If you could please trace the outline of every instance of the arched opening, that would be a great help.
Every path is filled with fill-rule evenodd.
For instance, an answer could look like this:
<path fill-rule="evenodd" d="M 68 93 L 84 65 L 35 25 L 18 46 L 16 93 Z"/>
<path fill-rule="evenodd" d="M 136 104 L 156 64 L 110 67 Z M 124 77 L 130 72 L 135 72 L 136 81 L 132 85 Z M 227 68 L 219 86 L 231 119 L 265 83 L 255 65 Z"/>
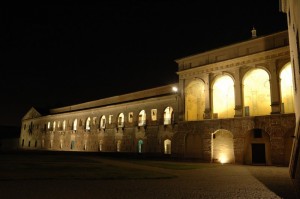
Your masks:
<path fill-rule="evenodd" d="M 76 131 L 77 129 L 77 119 L 75 119 L 73 123 L 73 130 Z"/>
<path fill-rule="evenodd" d="M 218 130 L 212 134 L 211 143 L 211 156 L 212 162 L 227 163 L 233 163 L 235 162 L 234 149 L 233 135 L 232 134 L 230 131 L 222 129 Z"/>
<path fill-rule="evenodd" d="M 100 129 L 105 129 L 106 123 L 106 119 L 105 115 L 103 115 L 100 120 Z"/>
<path fill-rule="evenodd" d="M 89 131 L 90 129 L 90 124 L 91 118 L 89 116 L 86 121 L 86 130 Z"/>
<path fill-rule="evenodd" d="M 170 139 L 166 139 L 165 141 L 164 139 L 164 154 L 171 154 L 171 140 Z"/>
<path fill-rule="evenodd" d="M 103 149 L 103 140 L 100 140 L 99 143 L 99 151 L 102 151 Z"/>
<path fill-rule="evenodd" d="M 139 140 L 138 143 L 138 153 L 142 153 L 143 149 L 143 140 Z"/>
<path fill-rule="evenodd" d="M 284 66 L 280 73 L 280 80 L 281 98 L 281 104 L 282 102 L 281 111 L 283 113 L 294 113 L 294 93 L 293 84 L 292 80 L 293 80 L 291 63 L 290 62 Z"/>
<path fill-rule="evenodd" d="M 173 108 L 168 106 L 164 111 L 164 125 L 172 124 Z"/>
<path fill-rule="evenodd" d="M 117 124 L 118 122 L 118 127 L 124 127 L 124 113 L 120 113 L 118 116 L 118 119 Z"/>
<path fill-rule="evenodd" d="M 146 114 L 145 110 L 141 110 L 138 116 L 138 126 L 145 126 L 146 124 Z"/>
<path fill-rule="evenodd" d="M 63 123 L 63 131 L 67 130 L 66 129 L 66 120 L 64 120 Z"/>
<path fill-rule="evenodd" d="M 192 82 L 186 87 L 185 96 L 185 117 L 186 121 L 189 121 L 202 120 L 205 108 L 205 85 L 203 81 L 201 80 L 196 80 Z"/>
<path fill-rule="evenodd" d="M 117 152 L 120 152 L 121 150 L 121 140 L 118 140 L 117 143 Z"/>
<path fill-rule="evenodd" d="M 230 118 L 234 117 L 235 100 L 234 89 L 234 83 L 231 77 L 227 75 L 225 75 L 216 79 L 216 80 L 213 85 L 213 118 Z"/>
<path fill-rule="evenodd" d="M 265 70 L 261 69 L 255 69 L 246 73 L 246 74 L 243 81 L 243 86 L 244 108 L 244 115 L 247 116 L 251 116 L 266 115 L 270 114 L 271 110 L 270 86 L 269 77 L 268 73 Z"/>

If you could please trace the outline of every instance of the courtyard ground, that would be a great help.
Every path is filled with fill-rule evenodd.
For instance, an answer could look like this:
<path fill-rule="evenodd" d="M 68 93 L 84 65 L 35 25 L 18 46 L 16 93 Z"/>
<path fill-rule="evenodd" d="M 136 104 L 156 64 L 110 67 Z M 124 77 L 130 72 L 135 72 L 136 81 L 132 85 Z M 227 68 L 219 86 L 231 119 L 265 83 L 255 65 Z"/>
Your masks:
<path fill-rule="evenodd" d="M 0 199 L 7 199 L 21 198 L 30 199 L 57 199 L 61 198 L 84 199 L 92 199 L 96 198 L 109 199 L 133 199 L 137 198 L 150 199 L 170 198 L 174 199 L 223 198 L 284 198 L 297 199 L 297 194 L 289 177 L 288 167 L 239 165 L 177 161 L 156 159 L 120 158 L 105 156 L 95 153 L 91 154 L 83 153 L 33 153 L 16 152 L 18 153 L 0 153 Z"/>

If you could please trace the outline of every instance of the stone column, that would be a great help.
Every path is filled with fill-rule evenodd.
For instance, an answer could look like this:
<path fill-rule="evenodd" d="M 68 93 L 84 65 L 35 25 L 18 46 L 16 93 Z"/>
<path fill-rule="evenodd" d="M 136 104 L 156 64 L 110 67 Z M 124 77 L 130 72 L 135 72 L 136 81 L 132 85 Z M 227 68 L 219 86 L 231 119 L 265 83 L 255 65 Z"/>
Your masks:
<path fill-rule="evenodd" d="M 211 107 L 211 88 L 210 84 L 211 80 L 211 74 L 206 74 L 205 78 L 204 76 L 205 86 L 205 106 L 204 117 L 202 118 L 206 119 L 210 119 L 212 118 Z"/>
<path fill-rule="evenodd" d="M 279 84 L 279 77 L 276 64 L 276 60 L 273 61 L 268 64 L 270 64 L 269 69 L 271 74 L 270 79 L 270 86 L 271 104 L 271 114 L 280 114 L 281 110 L 280 95 L 279 89 L 280 91 Z"/>
<path fill-rule="evenodd" d="M 241 117 L 243 116 L 243 112 L 242 89 L 242 82 L 240 74 L 240 68 L 238 68 L 234 71 L 235 85 L 234 83 L 235 100 L 235 113 L 234 117 Z"/>

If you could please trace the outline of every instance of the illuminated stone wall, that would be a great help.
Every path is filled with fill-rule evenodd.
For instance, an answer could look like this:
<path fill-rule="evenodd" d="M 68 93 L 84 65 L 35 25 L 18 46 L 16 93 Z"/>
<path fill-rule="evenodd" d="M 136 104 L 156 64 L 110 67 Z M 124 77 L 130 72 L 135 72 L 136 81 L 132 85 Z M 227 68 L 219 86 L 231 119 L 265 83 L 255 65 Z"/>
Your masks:
<path fill-rule="evenodd" d="M 175 84 L 79 104 L 53 109 L 47 114 L 42 114 L 33 108 L 25 115 L 22 121 L 20 148 L 27 150 L 97 151 L 110 152 L 143 153 L 147 154 L 168 155 L 177 158 L 197 159 L 210 162 L 249 164 L 288 165 L 291 152 L 293 130 L 295 126 L 295 116 L 292 109 L 291 93 L 285 91 L 290 89 L 289 74 L 286 70 L 290 64 L 290 59 L 287 30 L 271 35 L 254 39 L 203 53 L 176 60 L 178 67 L 179 83 Z M 106 125 L 102 127 L 103 116 L 105 116 Z M 172 91 L 173 86 L 179 87 L 177 92 Z M 74 129 L 74 121 L 77 121 L 77 129 Z"/>
<path fill-rule="evenodd" d="M 178 131 L 173 138 L 173 143 L 177 145 L 171 150 L 180 157 L 191 158 L 196 158 L 201 157 L 202 160 L 209 162 L 221 162 L 221 155 L 226 159 L 225 163 L 250 164 L 256 164 L 252 161 L 256 154 L 252 154 L 251 148 L 253 144 L 262 144 L 265 148 L 265 162 L 262 164 L 271 165 L 281 165 L 288 166 L 288 161 L 291 151 L 291 145 L 293 130 L 295 127 L 295 114 L 278 114 L 275 115 L 248 117 L 225 119 L 205 120 L 201 121 L 192 121 L 180 122 L 178 126 Z M 255 130 L 259 130 L 262 134 L 255 137 Z M 213 143 L 217 138 L 217 143 Z M 198 140 L 196 143 L 194 139 Z"/>
<path fill-rule="evenodd" d="M 94 107 L 81 110 L 74 110 L 70 112 L 60 111 L 55 110 L 56 114 L 52 114 L 41 115 L 36 109 L 32 108 L 24 117 L 22 121 L 22 127 L 20 141 L 20 148 L 28 150 L 50 150 L 73 151 L 100 151 L 104 152 L 157 153 L 159 154 L 164 152 L 164 140 L 171 140 L 176 127 L 174 113 L 177 109 L 177 94 L 171 91 L 173 85 L 167 85 L 162 93 L 161 88 L 156 89 L 151 89 L 153 97 L 145 99 L 140 91 L 131 95 L 127 94 L 126 99 L 132 99 L 133 95 L 137 99 L 132 102 L 122 101 L 116 104 L 112 104 L 102 105 L 100 108 Z M 139 114 L 142 111 L 146 112 L 142 119 L 145 119 L 145 125 L 140 126 Z M 106 116 L 106 123 L 105 128 L 101 128 L 101 119 L 103 115 Z M 124 118 L 124 122 L 118 118 L 119 114 Z M 76 119 L 77 125 L 76 131 L 73 126 Z M 63 108 L 59 110 L 65 110 L 68 108 Z M 61 124 L 66 123 L 65 127 Z M 129 118 L 132 113 L 132 119 Z M 111 123 L 108 122 L 110 117 Z"/>

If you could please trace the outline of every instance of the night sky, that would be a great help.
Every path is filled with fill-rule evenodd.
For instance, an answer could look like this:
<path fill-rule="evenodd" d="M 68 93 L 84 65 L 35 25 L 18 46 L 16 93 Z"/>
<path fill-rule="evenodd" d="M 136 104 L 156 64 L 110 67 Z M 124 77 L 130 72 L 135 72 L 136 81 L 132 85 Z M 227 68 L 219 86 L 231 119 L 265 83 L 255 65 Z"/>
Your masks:
<path fill-rule="evenodd" d="M 70 1 L 66 1 L 59 5 L 50 4 L 32 5 L 13 5 L 2 8 L 1 33 L 1 46 L 3 50 L 1 57 L 0 88 L 1 88 L 0 125 L 21 125 L 21 119 L 31 107 L 44 108 L 59 107 L 123 94 L 178 82 L 176 59 L 246 40 L 251 39 L 251 30 L 253 26 L 257 29 L 257 36 L 263 36 L 287 29 L 286 14 L 279 12 L 279 0 L 222 1 L 218 4 L 214 1 L 183 1 L 165 0 L 157 1 L 129 0 L 117 1 L 111 0 L 93 4 L 78 5 Z"/>

